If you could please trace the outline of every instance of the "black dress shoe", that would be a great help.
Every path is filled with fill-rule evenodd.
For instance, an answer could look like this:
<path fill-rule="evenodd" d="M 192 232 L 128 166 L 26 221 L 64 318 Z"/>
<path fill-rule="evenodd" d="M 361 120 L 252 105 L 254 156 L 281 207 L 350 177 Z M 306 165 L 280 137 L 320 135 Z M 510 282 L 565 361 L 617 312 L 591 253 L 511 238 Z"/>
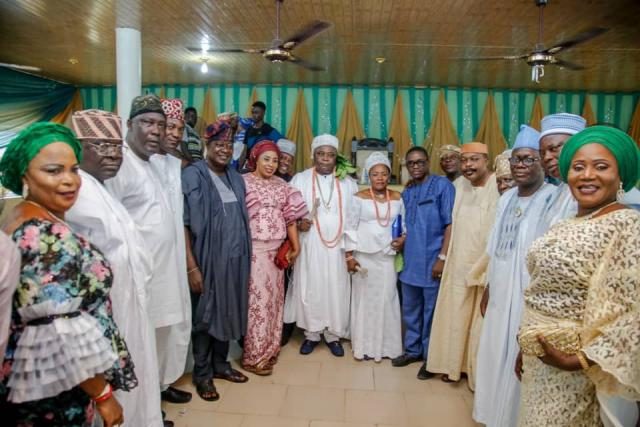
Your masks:
<path fill-rule="evenodd" d="M 162 413 L 163 425 L 165 427 L 172 427 L 174 426 L 174 422 L 170 420 L 166 420 L 166 415 L 165 411 L 162 410 L 161 413 Z"/>
<path fill-rule="evenodd" d="M 301 355 L 307 355 L 312 353 L 315 348 L 319 343 L 319 341 L 314 341 L 306 339 L 305 339 L 302 344 L 299 351 Z"/>
<path fill-rule="evenodd" d="M 426 366 L 426 362 L 424 362 L 419 371 L 416 377 L 420 380 L 427 380 L 434 377 L 437 374 L 427 371 Z"/>
<path fill-rule="evenodd" d="M 417 356 L 412 356 L 405 354 L 402 355 L 397 357 L 393 359 L 392 360 L 392 366 L 397 367 L 403 367 L 408 365 L 414 363 L 422 361 L 422 358 Z"/>
<path fill-rule="evenodd" d="M 333 356 L 338 357 L 343 357 L 344 355 L 344 350 L 339 340 L 337 341 L 327 342 L 327 346 L 328 346 Z"/>
<path fill-rule="evenodd" d="M 178 404 L 182 404 L 190 402 L 192 398 L 192 394 L 189 392 L 183 391 L 170 386 L 165 390 L 161 392 L 161 399 L 166 402 Z"/>

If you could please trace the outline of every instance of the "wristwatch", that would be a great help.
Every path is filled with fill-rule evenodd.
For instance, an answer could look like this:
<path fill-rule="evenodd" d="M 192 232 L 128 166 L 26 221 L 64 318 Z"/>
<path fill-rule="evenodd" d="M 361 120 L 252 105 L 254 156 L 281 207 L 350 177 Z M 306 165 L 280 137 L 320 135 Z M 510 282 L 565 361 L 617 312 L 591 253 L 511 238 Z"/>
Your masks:
<path fill-rule="evenodd" d="M 439 254 L 437 258 L 442 261 L 446 261 L 447 258 L 446 255 L 442 254 Z"/>

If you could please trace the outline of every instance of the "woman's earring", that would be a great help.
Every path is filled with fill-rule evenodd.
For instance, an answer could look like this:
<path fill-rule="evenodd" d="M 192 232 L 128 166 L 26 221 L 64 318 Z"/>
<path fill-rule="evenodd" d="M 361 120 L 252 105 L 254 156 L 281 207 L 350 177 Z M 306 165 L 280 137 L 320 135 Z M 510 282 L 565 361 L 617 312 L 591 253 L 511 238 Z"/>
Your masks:
<path fill-rule="evenodd" d="M 24 183 L 23 185 L 22 192 L 22 198 L 26 200 L 29 194 L 29 189 L 28 184 Z"/>
<path fill-rule="evenodd" d="M 623 200 L 625 195 L 625 191 L 623 189 L 622 182 L 620 182 L 619 188 L 616 194 L 616 199 L 618 203 L 622 203 Z"/>

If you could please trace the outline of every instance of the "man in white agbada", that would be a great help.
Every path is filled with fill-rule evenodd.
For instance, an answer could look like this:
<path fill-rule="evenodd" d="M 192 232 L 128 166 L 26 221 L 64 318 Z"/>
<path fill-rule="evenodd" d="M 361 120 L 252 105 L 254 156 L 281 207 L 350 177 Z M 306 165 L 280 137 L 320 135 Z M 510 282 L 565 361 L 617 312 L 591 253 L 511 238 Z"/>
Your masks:
<path fill-rule="evenodd" d="M 300 349 L 300 354 L 310 354 L 321 340 L 322 334 L 333 355 L 339 357 L 345 354 L 339 339 L 349 337 L 350 280 L 347 270 L 347 260 L 351 255 L 345 251 L 345 236 L 348 226 L 345 215 L 350 211 L 354 195 L 358 190 L 356 183 L 350 177 L 338 178 L 336 173 L 338 138 L 326 134 L 315 137 L 312 142 L 313 167 L 295 175 L 290 184 L 301 191 L 310 213 L 310 218 L 299 220 L 301 252 L 294 266 L 293 279 L 286 296 L 284 319 L 285 323 L 296 322 L 298 326 L 305 330 L 305 339 Z"/>
<path fill-rule="evenodd" d="M 139 96 L 133 99 L 126 140 L 128 148 L 125 152 L 122 166 L 116 177 L 104 182 L 110 193 L 123 204 L 133 219 L 147 246 L 154 264 L 151 286 L 149 311 L 155 330 L 160 383 L 163 390 L 163 399 L 168 394 L 172 400 L 184 403 L 191 399 L 191 394 L 168 386 L 177 380 L 184 372 L 190 336 L 191 315 L 186 274 L 186 258 L 183 232 L 178 230 L 176 217 L 183 212 L 181 206 L 172 208 L 169 188 L 159 179 L 148 158 L 158 152 L 165 135 L 166 119 L 159 99 L 155 95 Z"/>
<path fill-rule="evenodd" d="M 183 157 L 179 150 L 185 128 L 185 120 L 182 101 L 178 99 L 162 99 L 161 103 L 166 119 L 165 135 L 160 141 L 160 147 L 158 153 L 151 156 L 149 160 L 156 174 L 173 217 L 177 237 L 174 243 L 177 249 L 178 272 L 183 272 L 187 273 L 183 215 L 183 197 L 181 179 L 182 161 Z M 180 277 L 186 280 L 179 287 L 184 307 L 188 307 L 186 315 L 188 322 L 184 322 L 174 325 L 168 332 L 168 343 L 176 345 L 182 348 L 188 348 L 191 336 L 191 317 L 189 288 L 187 278 L 180 273 Z M 191 394 L 172 387 L 165 387 L 162 394 L 162 399 L 171 403 L 182 403 L 191 399 Z M 180 362 L 182 355 L 179 359 L 167 359 L 167 363 Z M 178 376 L 182 375 L 185 369 L 181 369 Z M 170 369 L 177 369 L 177 366 Z M 171 383 L 163 383 L 167 385 Z"/>
<path fill-rule="evenodd" d="M 434 315 L 428 354 L 427 371 L 443 374 L 443 382 L 454 382 L 460 380 L 461 373 L 467 373 L 469 387 L 473 390 L 475 385 L 475 365 L 477 348 L 482 321 L 480 313 L 480 301 L 486 284 L 482 281 L 468 281 L 466 276 L 480 264 L 485 265 L 483 256 L 486 250 L 488 237 L 495 218 L 495 211 L 499 196 L 495 175 L 489 169 L 488 149 L 485 143 L 472 142 L 461 145 L 461 170 L 463 178 L 455 181 L 456 193 L 453 211 L 452 234 Z"/>
<path fill-rule="evenodd" d="M 539 132 L 523 124 L 517 136 L 510 159 L 512 175 L 517 186 L 509 190 L 500 198 L 496 211 L 496 217 L 487 248 L 487 253 L 490 258 L 487 278 L 488 283 L 481 304 L 481 312 L 485 314 L 478 351 L 473 419 L 490 427 L 511 427 L 517 425 L 520 394 L 520 385 L 515 373 L 514 366 L 519 349 L 517 339 L 523 305 L 523 293 L 530 281 L 526 266 L 526 255 L 533 240 L 538 237 L 538 225 L 540 216 L 546 211 L 555 189 L 553 185 L 545 183 L 539 150 Z"/>
<path fill-rule="evenodd" d="M 110 295 L 112 303 L 113 316 L 129 348 L 140 386 L 129 392 L 116 391 L 118 400 L 122 405 L 127 426 L 155 427 L 162 424 L 155 339 L 155 334 L 148 312 L 148 292 L 151 286 L 152 262 L 149 256 L 149 251 L 137 230 L 134 222 L 122 204 L 107 191 L 103 183 L 116 175 L 122 163 L 123 149 L 120 117 L 112 113 L 98 110 L 87 110 L 74 113 L 72 119 L 74 130 L 82 144 L 83 154 L 79 173 L 82 179 L 82 185 L 76 202 L 66 215 L 66 219 L 74 231 L 84 236 L 104 253 L 114 272 L 114 280 Z"/>
<path fill-rule="evenodd" d="M 545 116 L 541 122 L 540 147 L 540 155 L 543 167 L 550 180 L 557 184 L 551 204 L 541 218 L 540 235 L 544 234 L 548 228 L 559 221 L 576 215 L 578 206 L 567 184 L 561 180 L 558 161 L 564 143 L 573 135 L 586 128 L 586 120 L 580 116 L 567 113 L 560 113 Z"/>

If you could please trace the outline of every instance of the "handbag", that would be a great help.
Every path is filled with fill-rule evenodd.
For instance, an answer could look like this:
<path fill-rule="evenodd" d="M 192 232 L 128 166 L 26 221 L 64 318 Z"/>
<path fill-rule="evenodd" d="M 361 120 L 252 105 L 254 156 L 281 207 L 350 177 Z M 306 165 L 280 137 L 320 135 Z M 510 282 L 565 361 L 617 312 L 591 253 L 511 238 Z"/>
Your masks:
<path fill-rule="evenodd" d="M 281 245 L 278 249 L 274 261 L 275 265 L 280 269 L 283 270 L 289 267 L 289 263 L 286 256 L 291 249 L 291 243 L 287 238 Z"/>

